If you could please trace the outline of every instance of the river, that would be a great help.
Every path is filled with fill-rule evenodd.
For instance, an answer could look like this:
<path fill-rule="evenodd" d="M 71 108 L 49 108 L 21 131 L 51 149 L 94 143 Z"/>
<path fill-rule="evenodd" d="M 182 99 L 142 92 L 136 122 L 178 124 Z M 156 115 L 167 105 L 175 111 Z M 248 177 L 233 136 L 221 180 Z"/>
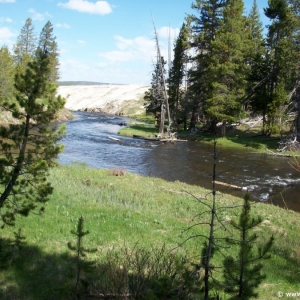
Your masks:
<path fill-rule="evenodd" d="M 146 176 L 155 176 L 171 181 L 181 181 L 211 189 L 212 185 L 213 146 L 195 142 L 161 143 L 119 136 L 116 134 L 120 128 L 120 123 L 129 121 L 129 119 L 115 116 L 83 112 L 74 112 L 75 118 L 67 123 L 67 134 L 61 141 L 66 147 L 59 157 L 59 162 L 63 164 L 70 164 L 74 162 L 85 162 L 89 167 L 107 169 L 120 169 Z M 247 188 L 250 192 L 253 200 L 271 203 L 281 206 L 286 206 L 291 210 L 300 211 L 300 174 L 290 167 L 287 158 L 272 156 L 247 150 L 235 150 L 224 148 L 218 148 L 218 161 L 217 165 L 218 181 Z M 241 196 L 245 193 L 228 187 L 218 186 L 218 190 L 225 193 Z M 119 142 L 109 137 L 118 138 Z"/>

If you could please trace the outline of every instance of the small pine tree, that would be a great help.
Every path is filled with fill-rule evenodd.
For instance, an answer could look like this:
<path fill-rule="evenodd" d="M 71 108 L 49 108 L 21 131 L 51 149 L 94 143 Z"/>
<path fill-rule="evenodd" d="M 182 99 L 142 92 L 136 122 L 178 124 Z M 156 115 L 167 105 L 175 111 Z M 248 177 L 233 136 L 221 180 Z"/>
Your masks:
<path fill-rule="evenodd" d="M 84 220 L 82 216 L 78 219 L 77 230 L 72 230 L 71 233 L 76 236 L 77 242 L 76 240 L 76 245 L 72 245 L 72 243 L 68 241 L 68 248 L 76 253 L 75 257 L 76 259 L 76 269 L 77 267 L 76 276 L 75 292 L 77 296 L 78 295 L 79 289 L 79 282 L 81 281 L 83 283 L 85 290 L 87 286 L 87 282 L 81 278 L 82 271 L 84 271 L 89 272 L 93 266 L 95 262 L 88 262 L 90 263 L 84 262 L 82 258 L 86 256 L 86 253 L 90 253 L 95 252 L 98 250 L 95 248 L 85 248 L 83 245 L 83 237 L 88 234 L 89 234 L 89 231 L 84 231 Z"/>
<path fill-rule="evenodd" d="M 11 245 L 12 247 L 12 251 L 11 263 L 16 258 L 22 248 L 26 243 L 26 241 L 25 243 L 26 238 L 23 234 L 22 236 L 22 230 L 20 227 L 17 232 L 14 232 L 15 239 L 14 240 Z"/>
<path fill-rule="evenodd" d="M 240 239 L 236 240 L 228 238 L 227 243 L 231 245 L 237 245 L 239 249 L 237 257 L 229 256 L 224 259 L 224 273 L 226 292 L 233 294 L 233 299 L 242 299 L 247 300 L 257 296 L 255 290 L 264 279 L 266 276 L 261 273 L 263 265 L 257 261 L 270 258 L 269 252 L 274 240 L 273 235 L 263 247 L 258 247 L 258 252 L 256 255 L 253 248 L 258 237 L 256 233 L 250 235 L 250 231 L 259 225 L 262 221 L 261 217 L 251 217 L 250 211 L 251 209 L 249 193 L 244 196 L 244 204 L 238 222 L 231 220 L 230 225 L 240 233 Z"/>

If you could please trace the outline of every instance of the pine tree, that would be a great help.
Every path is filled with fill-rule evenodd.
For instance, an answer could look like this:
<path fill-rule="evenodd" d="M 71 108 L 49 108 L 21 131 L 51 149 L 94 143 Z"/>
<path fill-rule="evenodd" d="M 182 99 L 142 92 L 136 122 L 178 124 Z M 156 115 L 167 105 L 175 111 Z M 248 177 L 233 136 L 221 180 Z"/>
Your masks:
<path fill-rule="evenodd" d="M 183 102 L 185 98 L 185 92 L 182 86 L 184 75 L 185 77 L 185 66 L 187 59 L 186 54 L 187 46 L 187 28 L 184 22 L 181 28 L 179 35 L 175 41 L 174 52 L 174 57 L 171 69 L 169 71 L 169 77 L 168 81 L 169 87 L 168 91 L 169 97 L 169 102 L 171 113 L 177 133 L 179 130 L 178 120 L 182 114 L 184 119 L 184 104 Z"/>
<path fill-rule="evenodd" d="M 72 245 L 72 243 L 68 241 L 68 248 L 76 253 L 76 269 L 77 267 L 76 275 L 75 292 L 78 297 L 79 291 L 79 286 L 80 280 L 83 284 L 84 282 L 84 286 L 86 289 L 88 283 L 81 278 L 82 272 L 83 270 L 88 271 L 90 271 L 94 264 L 94 262 L 89 262 L 91 263 L 85 262 L 81 259 L 86 256 L 86 253 L 90 253 L 95 252 L 98 250 L 95 248 L 85 248 L 83 245 L 83 237 L 89 234 L 89 231 L 84 231 L 84 220 L 82 216 L 78 219 L 77 228 L 77 230 L 72 230 L 71 233 L 76 236 L 76 245 Z"/>
<path fill-rule="evenodd" d="M 0 98 L 8 98 L 12 97 L 14 90 L 14 76 L 15 74 L 13 57 L 6 46 L 2 46 L 0 49 L 0 67 L 1 71 L 0 76 Z"/>
<path fill-rule="evenodd" d="M 12 112 L 14 117 L 19 120 L 19 124 L 12 124 L 8 127 L 0 127 L 0 212 L 0 216 L 4 224 L 13 225 L 17 214 L 27 216 L 29 212 L 39 207 L 42 213 L 44 210 L 44 203 L 49 200 L 49 196 L 52 192 L 53 188 L 46 178 L 49 168 L 54 165 L 58 154 L 62 151 L 62 146 L 56 143 L 62 136 L 64 131 L 64 127 L 59 127 L 49 124 L 55 117 L 57 111 L 64 107 L 64 101 L 60 96 L 56 97 L 56 84 L 49 82 L 49 55 L 39 48 L 36 52 L 34 60 L 29 63 L 24 74 L 17 74 L 15 78 L 16 98 L 16 102 L 10 104 L 4 101 L 3 106 Z"/>
<path fill-rule="evenodd" d="M 247 51 L 247 36 L 245 30 L 246 24 L 246 20 L 243 15 L 244 7 L 242 0 L 228 0 L 223 12 L 223 20 L 219 29 L 216 33 L 216 37 L 212 44 L 212 53 L 210 65 L 208 69 L 209 79 L 212 90 L 209 96 L 205 110 L 210 118 L 223 123 L 222 132 L 223 137 L 226 133 L 226 124 L 236 121 L 240 114 L 241 110 L 241 100 L 245 93 L 246 83 L 246 75 L 249 67 L 247 65 L 245 60 Z"/>
<path fill-rule="evenodd" d="M 146 112 L 154 115 L 156 119 L 156 123 L 157 122 L 159 118 L 159 134 L 163 133 L 163 129 L 165 116 L 164 97 L 164 89 L 163 84 L 164 86 L 162 75 L 161 68 L 158 62 L 155 65 L 155 66 L 154 70 L 152 74 L 151 86 L 149 90 L 145 93 L 144 97 L 146 109 Z M 163 67 L 163 72 L 166 73 L 164 66 L 167 64 L 162 56 L 161 59 Z"/>
<path fill-rule="evenodd" d="M 32 18 L 27 18 L 25 23 L 21 30 L 20 34 L 17 39 L 17 41 L 13 48 L 14 52 L 14 58 L 15 64 L 18 68 L 18 71 L 22 73 L 27 65 L 27 63 L 31 60 L 35 53 L 36 47 L 36 42 L 37 40 L 35 32 L 35 28 L 32 22 Z"/>
<path fill-rule="evenodd" d="M 258 84 L 268 76 L 271 71 L 268 63 L 268 55 L 267 50 L 265 46 L 265 40 L 263 37 L 263 29 L 256 0 L 254 0 L 252 8 L 246 20 L 249 45 L 246 60 L 250 70 L 247 76 L 247 94 L 251 92 L 252 88 Z M 265 130 L 266 120 L 266 116 L 268 109 L 269 98 L 264 84 L 262 87 L 258 88 L 251 98 L 245 103 L 244 103 L 246 111 L 250 103 L 251 113 L 262 114 L 263 118 L 263 133 Z"/>
<path fill-rule="evenodd" d="M 208 77 L 208 69 L 211 63 L 210 58 L 214 55 L 212 52 L 212 43 L 215 39 L 217 30 L 219 30 L 223 16 L 222 12 L 224 8 L 225 2 L 222 0 L 198 0 L 192 4 L 192 8 L 197 11 L 199 16 L 192 15 L 188 15 L 187 19 L 191 34 L 190 41 L 191 39 L 191 46 L 196 54 L 191 59 L 194 67 L 190 70 L 188 93 L 191 100 L 191 121 L 190 128 L 194 129 L 200 112 L 204 117 L 204 108 L 206 105 L 211 87 Z M 214 132 L 215 130 L 215 125 L 216 123 L 214 118 L 208 118 Z"/>
<path fill-rule="evenodd" d="M 283 108 L 288 102 L 287 92 L 291 85 L 295 82 L 298 75 L 298 65 L 299 61 L 298 56 L 298 50 L 296 38 L 300 28 L 299 18 L 292 9 L 287 0 L 273 0 L 268 2 L 269 6 L 264 11 L 266 16 L 272 20 L 272 24 L 269 27 L 267 40 L 269 53 L 269 63 L 272 75 L 267 84 L 268 93 L 270 100 L 268 108 L 268 129 L 267 134 L 270 135 L 274 132 L 278 131 L 282 117 Z M 286 91 L 284 96 L 283 90 Z M 279 94 L 282 97 L 279 99 Z"/>
<path fill-rule="evenodd" d="M 51 82 L 56 82 L 59 78 L 58 66 L 59 66 L 58 56 L 59 56 L 57 43 L 56 42 L 56 38 L 53 34 L 53 27 L 52 22 L 48 21 L 43 28 L 40 34 L 39 40 L 38 43 L 38 48 L 40 48 L 42 52 L 46 53 L 49 57 L 49 62 L 50 60 L 49 67 L 50 67 L 49 80 Z"/>
<path fill-rule="evenodd" d="M 257 261 L 270 258 L 268 254 L 274 240 L 273 235 L 266 244 L 258 248 L 257 254 L 254 253 L 254 247 L 258 237 L 256 233 L 251 234 L 251 230 L 255 229 L 262 221 L 261 217 L 252 218 L 250 212 L 251 210 L 250 197 L 247 193 L 244 198 L 244 204 L 238 222 L 231 220 L 230 223 L 232 227 L 238 231 L 240 236 L 239 240 L 227 238 L 227 243 L 231 245 L 237 245 L 238 249 L 238 253 L 237 257 L 229 256 L 224 259 L 224 276 L 225 280 L 224 284 L 227 292 L 234 295 L 233 299 L 244 299 L 242 300 L 252 299 L 257 296 L 255 290 L 264 279 L 266 276 L 261 273 L 263 265 Z"/>

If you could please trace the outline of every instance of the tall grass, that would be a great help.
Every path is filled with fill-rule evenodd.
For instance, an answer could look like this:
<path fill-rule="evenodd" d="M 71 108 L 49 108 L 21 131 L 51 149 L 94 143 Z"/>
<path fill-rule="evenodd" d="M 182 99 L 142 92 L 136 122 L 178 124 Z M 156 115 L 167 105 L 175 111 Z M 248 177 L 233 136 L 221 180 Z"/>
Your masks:
<path fill-rule="evenodd" d="M 197 197 L 210 199 L 209 191 L 202 188 L 177 181 L 171 182 L 156 178 L 144 177 L 128 173 L 115 177 L 115 173 L 105 170 L 90 169 L 81 164 L 72 166 L 60 166 L 51 170 L 50 179 L 55 188 L 51 200 L 47 203 L 45 212 L 42 216 L 32 214 L 25 218 L 17 219 L 16 228 L 5 227 L 0 233 L 4 242 L 10 242 L 17 228 L 21 228 L 27 244 L 20 251 L 18 258 L 0 270 L 0 294 L 3 299 L 71 299 L 70 287 L 74 285 L 74 276 L 72 256 L 67 247 L 67 243 L 72 239 L 71 230 L 76 230 L 78 218 L 82 215 L 85 220 L 85 228 L 91 232 L 86 237 L 86 247 L 97 247 L 98 251 L 87 258 L 103 261 L 108 251 L 122 249 L 125 243 L 130 247 L 138 245 L 147 249 L 164 245 L 170 250 L 180 246 L 177 250 L 181 253 L 187 253 L 191 260 L 198 261 L 204 238 L 187 239 L 194 235 L 206 235 L 209 229 L 206 225 L 195 226 L 188 232 L 183 231 L 193 224 L 192 218 L 203 213 L 200 218 L 196 217 L 194 222 L 203 222 L 206 217 L 205 213 L 206 208 L 197 201 Z M 300 221 L 299 214 L 266 204 L 257 203 L 253 205 L 252 212 L 263 217 L 264 222 L 257 232 L 262 242 L 274 233 L 275 243 L 271 251 L 272 258 L 264 263 L 264 271 L 268 277 L 259 289 L 259 299 L 277 299 L 277 291 L 289 292 L 296 291 L 299 286 L 300 238 Z M 222 210 L 219 215 L 223 222 L 238 217 L 243 199 L 219 193 L 216 198 L 219 207 L 229 206 L 236 207 Z M 216 254 L 214 261 L 215 266 L 221 266 L 223 257 Z M 217 232 L 220 238 L 228 234 L 220 228 Z"/>

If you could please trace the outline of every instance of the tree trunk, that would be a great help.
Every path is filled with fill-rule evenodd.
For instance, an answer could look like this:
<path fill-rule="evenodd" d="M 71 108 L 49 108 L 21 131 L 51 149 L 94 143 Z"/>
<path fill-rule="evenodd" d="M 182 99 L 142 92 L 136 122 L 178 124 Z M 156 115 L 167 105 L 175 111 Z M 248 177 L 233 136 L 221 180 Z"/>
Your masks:
<path fill-rule="evenodd" d="M 159 135 L 162 137 L 164 133 L 164 127 L 165 115 L 165 111 L 164 104 L 162 104 L 161 107 L 160 123 L 159 130 Z"/>
<path fill-rule="evenodd" d="M 211 131 L 213 135 L 216 135 L 217 134 L 217 130 L 216 127 L 217 123 L 216 119 L 212 119 L 210 123 L 211 123 Z"/>
<path fill-rule="evenodd" d="M 191 119 L 190 126 L 190 130 L 192 131 L 196 129 L 196 124 L 198 119 L 200 103 L 198 102 L 199 103 L 195 103 L 195 105 L 193 107 Z"/>
<path fill-rule="evenodd" d="M 22 145 L 20 149 L 16 163 L 16 164 L 12 173 L 11 178 L 5 189 L 1 195 L 0 200 L 0 209 L 2 208 L 6 199 L 8 198 L 12 191 L 14 187 L 21 172 L 23 163 L 24 163 L 25 154 L 27 146 L 28 138 L 29 135 L 30 115 L 26 114 L 26 120 L 24 132 L 22 138 Z"/>
<path fill-rule="evenodd" d="M 296 106 L 297 104 L 297 116 L 295 122 L 295 133 L 297 141 L 300 142 L 300 93 L 298 96 L 297 102 Z"/>
<path fill-rule="evenodd" d="M 222 126 L 222 137 L 225 137 L 226 133 L 226 121 L 223 121 Z"/>

